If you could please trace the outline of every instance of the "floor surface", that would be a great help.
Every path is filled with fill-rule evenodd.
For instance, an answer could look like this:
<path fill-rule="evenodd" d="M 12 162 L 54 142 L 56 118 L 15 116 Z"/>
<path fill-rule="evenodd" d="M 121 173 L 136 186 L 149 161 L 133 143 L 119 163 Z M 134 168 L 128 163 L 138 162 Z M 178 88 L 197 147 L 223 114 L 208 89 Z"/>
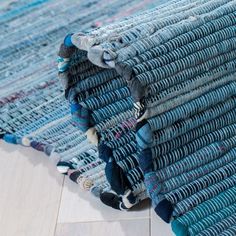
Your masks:
<path fill-rule="evenodd" d="M 0 235 L 7 236 L 90 236 L 172 236 L 170 225 L 166 224 L 159 219 L 150 207 L 149 201 L 145 201 L 130 211 L 126 212 L 117 211 L 102 204 L 94 197 L 90 193 L 84 192 L 72 181 L 58 173 L 54 165 L 48 160 L 46 155 L 37 151 L 25 147 L 7 144 L 0 140 L 0 185 L 1 189 L 0 196 Z"/>

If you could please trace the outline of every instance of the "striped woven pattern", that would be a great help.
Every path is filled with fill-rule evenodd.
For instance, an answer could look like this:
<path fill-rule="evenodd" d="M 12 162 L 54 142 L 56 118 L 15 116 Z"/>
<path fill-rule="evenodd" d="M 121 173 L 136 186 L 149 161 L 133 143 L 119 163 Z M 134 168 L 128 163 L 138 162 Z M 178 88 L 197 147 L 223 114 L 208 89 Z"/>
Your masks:
<path fill-rule="evenodd" d="M 32 0 L 8 1 L 2 0 L 0 6 L 0 35 L 1 41 L 0 50 L 0 138 L 7 142 L 26 146 L 44 152 L 57 167 L 59 172 L 66 175 L 83 189 L 92 192 L 95 196 L 100 197 L 101 193 L 110 192 L 111 188 L 106 176 L 105 169 L 106 163 L 100 159 L 97 146 L 89 142 L 83 131 L 79 130 L 75 121 L 71 119 L 70 107 L 64 96 L 63 90 L 57 76 L 56 57 L 58 46 L 66 34 L 73 31 L 86 31 L 114 21 L 141 10 L 153 7 L 155 1 L 134 1 L 130 0 L 120 1 L 92 1 L 40 0 Z M 144 185 L 139 176 L 133 179 L 131 172 L 128 176 L 130 184 L 133 188 L 133 193 L 140 196 L 140 200 L 146 197 Z M 74 75 L 78 75 L 79 70 L 85 70 L 90 64 L 84 63 L 84 67 L 74 67 Z M 127 132 L 134 119 L 129 122 L 123 124 L 126 128 L 119 128 Z M 122 203 L 122 197 L 118 196 L 117 209 Z M 110 135 L 114 135 L 119 131 L 113 130 Z M 75 61 L 80 58 L 79 54 L 75 57 Z M 127 95 L 126 88 L 123 97 Z M 85 89 L 88 86 L 84 82 Z M 127 209 L 124 205 L 122 209 Z"/>
<path fill-rule="evenodd" d="M 235 209 L 236 157 L 235 153 L 236 139 L 235 119 L 236 69 L 236 0 L 175 0 L 166 2 L 152 9 L 133 16 L 116 23 L 87 32 L 81 32 L 67 35 L 60 47 L 58 60 L 59 78 L 65 90 L 65 97 L 69 101 L 72 117 L 78 128 L 86 134 L 90 142 L 98 146 L 99 158 L 105 162 L 105 173 L 114 195 L 122 195 L 123 208 L 129 208 L 146 197 L 145 186 L 155 211 L 166 222 L 172 221 L 173 231 L 178 235 L 235 235 Z M 108 204 L 101 193 L 101 200 Z"/>
<path fill-rule="evenodd" d="M 81 188 L 90 191 L 104 203 L 114 208 L 123 210 L 131 207 L 149 196 L 157 214 L 166 222 L 172 221 L 172 227 L 176 235 L 211 235 L 236 236 L 235 197 L 236 166 L 235 149 L 236 140 L 235 113 L 235 103 L 236 87 L 235 81 L 236 37 L 236 0 L 178 0 L 134 1 L 130 0 L 118 1 L 73 1 L 35 0 L 3 1 L 0 5 L 0 29 L 1 33 L 0 56 L 0 137 L 9 143 L 20 144 L 44 152 L 57 167 L 61 174 L 65 174 Z M 55 56 L 61 43 L 57 59 L 60 83 L 58 83 Z M 153 9 L 130 16 L 134 13 L 145 8 Z"/>

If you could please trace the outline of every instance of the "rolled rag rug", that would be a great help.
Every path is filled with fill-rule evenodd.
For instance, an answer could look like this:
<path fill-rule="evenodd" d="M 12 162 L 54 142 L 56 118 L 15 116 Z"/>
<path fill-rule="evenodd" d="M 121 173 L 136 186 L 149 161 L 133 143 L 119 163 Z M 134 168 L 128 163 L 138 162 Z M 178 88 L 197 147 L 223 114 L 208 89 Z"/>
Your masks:
<path fill-rule="evenodd" d="M 59 76 L 64 86 L 66 97 L 69 101 L 72 115 L 79 129 L 86 133 L 90 141 L 98 145 L 99 157 L 106 163 L 105 172 L 112 189 L 118 194 L 126 196 L 126 191 L 132 193 L 131 181 L 126 179 L 128 172 L 141 169 L 142 173 L 132 175 L 139 178 L 139 183 L 143 180 L 155 211 L 166 223 L 173 220 L 173 229 L 177 235 L 235 235 L 235 213 L 234 202 L 218 208 L 204 206 L 217 202 L 219 197 L 226 198 L 228 191 L 233 191 L 236 181 L 236 157 L 235 153 L 236 139 L 236 81 L 236 0 L 181 0 L 170 1 L 158 7 L 118 22 L 87 33 L 78 33 L 67 35 L 59 51 Z M 123 134 L 120 124 L 131 120 L 134 124 Z M 205 209 L 205 215 L 196 215 L 199 210 Z M 187 221 L 189 216 L 192 221 Z"/>

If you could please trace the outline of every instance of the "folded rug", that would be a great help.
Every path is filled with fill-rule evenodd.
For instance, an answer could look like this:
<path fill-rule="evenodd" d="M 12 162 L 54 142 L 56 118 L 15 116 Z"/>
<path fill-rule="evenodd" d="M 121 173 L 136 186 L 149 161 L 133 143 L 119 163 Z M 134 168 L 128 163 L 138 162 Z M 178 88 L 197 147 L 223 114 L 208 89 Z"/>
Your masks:
<path fill-rule="evenodd" d="M 98 146 L 99 157 L 105 162 L 105 173 L 113 191 L 110 193 L 105 191 L 99 196 L 103 202 L 114 207 L 122 196 L 121 208 L 129 208 L 146 197 L 143 180 L 155 211 L 165 222 L 173 221 L 173 229 L 177 235 L 235 235 L 235 212 L 234 187 L 236 182 L 235 133 L 236 84 L 235 80 L 236 72 L 236 0 L 230 0 L 178 0 L 165 3 L 158 7 L 128 18 L 120 22 L 85 33 L 68 34 L 60 48 L 58 62 L 59 76 L 65 90 L 65 95 L 69 102 L 73 119 L 79 129 L 83 131 L 91 142 Z M 138 191 L 133 187 L 139 185 Z"/>

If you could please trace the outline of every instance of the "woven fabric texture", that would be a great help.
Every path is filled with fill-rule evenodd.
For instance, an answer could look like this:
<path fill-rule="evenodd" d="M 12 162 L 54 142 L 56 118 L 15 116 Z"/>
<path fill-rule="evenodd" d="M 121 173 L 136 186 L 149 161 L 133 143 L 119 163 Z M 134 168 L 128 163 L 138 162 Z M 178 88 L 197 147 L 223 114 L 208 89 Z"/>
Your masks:
<path fill-rule="evenodd" d="M 69 105 L 65 98 L 63 90 L 60 83 L 58 83 L 56 60 L 58 46 L 67 33 L 81 30 L 86 32 L 137 12 L 141 10 L 150 8 L 162 1 L 136 1 L 129 0 L 121 1 L 90 1 L 41 0 L 3 1 L 0 5 L 0 36 L 1 40 L 0 51 L 0 138 L 7 142 L 33 148 L 46 154 L 57 168 L 59 172 L 66 175 L 80 187 L 99 197 L 102 192 L 111 192 L 111 188 L 106 176 L 105 167 L 105 162 L 99 158 L 99 154 L 96 145 L 90 143 L 83 131 L 79 130 L 75 122 L 71 118 Z M 122 204 L 122 193 L 112 207 L 120 209 L 127 209 Z M 144 195 L 141 199 L 145 198 L 145 191 L 138 196 Z M 74 75 L 78 73 L 75 68 Z M 137 183 L 135 179 L 132 183 Z M 144 187 L 137 188 L 144 189 Z"/>
<path fill-rule="evenodd" d="M 60 48 L 58 61 L 59 77 L 64 88 L 66 97 L 69 102 L 72 117 L 78 128 L 86 134 L 91 143 L 98 147 L 99 158 L 105 162 L 105 174 L 115 196 L 122 196 L 121 208 L 129 208 L 147 196 L 151 198 L 154 210 L 165 222 L 172 222 L 173 231 L 178 235 L 235 235 L 235 210 L 234 189 L 236 181 L 235 135 L 236 55 L 236 0 L 177 0 L 164 2 L 160 6 L 125 19 L 119 22 L 87 32 L 68 34 Z M 99 197 L 107 204 L 113 206 L 105 194 Z"/>

